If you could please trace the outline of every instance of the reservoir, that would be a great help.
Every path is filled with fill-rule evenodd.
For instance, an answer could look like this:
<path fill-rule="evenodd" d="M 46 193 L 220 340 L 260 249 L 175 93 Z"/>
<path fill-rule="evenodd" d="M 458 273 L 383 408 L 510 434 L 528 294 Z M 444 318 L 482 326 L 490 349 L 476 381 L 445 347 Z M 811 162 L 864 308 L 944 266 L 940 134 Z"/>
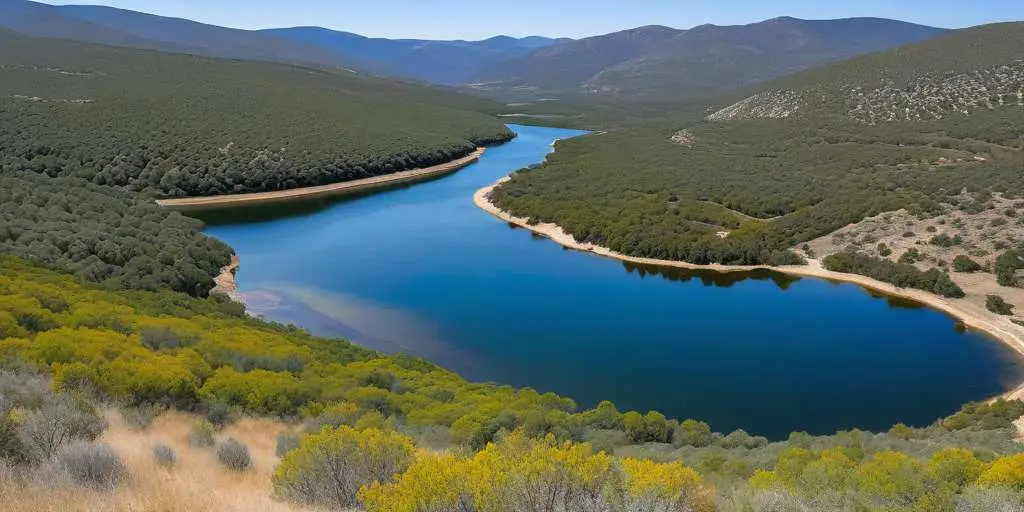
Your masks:
<path fill-rule="evenodd" d="M 934 310 L 874 295 L 855 285 L 789 277 L 769 272 L 731 275 L 636 266 L 566 249 L 494 218 L 473 205 L 473 192 L 516 170 L 542 161 L 555 140 L 584 135 L 574 130 L 513 126 L 520 136 L 510 143 L 489 149 L 478 163 L 446 177 L 401 188 L 340 200 L 204 213 L 209 234 L 229 243 L 242 259 L 237 281 L 252 311 L 274 321 L 297 324 L 320 336 L 341 337 L 384 352 L 405 352 L 428 359 L 473 380 L 532 387 L 574 398 L 582 409 L 610 399 L 622 410 L 659 410 L 671 418 L 705 420 L 718 432 L 738 429 L 778 439 L 795 430 L 819 434 L 854 428 L 884 430 L 899 422 L 921 427 L 969 402 L 991 397 L 1019 383 L 1023 369 L 1009 348 L 983 335 L 960 329 L 954 319 Z"/>

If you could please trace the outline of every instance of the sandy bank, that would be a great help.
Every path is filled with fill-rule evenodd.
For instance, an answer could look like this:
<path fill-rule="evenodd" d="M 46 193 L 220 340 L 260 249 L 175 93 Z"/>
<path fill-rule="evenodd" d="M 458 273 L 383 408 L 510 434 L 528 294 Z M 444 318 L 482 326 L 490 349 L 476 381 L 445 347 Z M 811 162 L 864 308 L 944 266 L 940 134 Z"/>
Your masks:
<path fill-rule="evenodd" d="M 240 264 L 240 259 L 238 255 L 232 255 L 231 262 L 222 268 L 219 275 L 214 278 L 215 286 L 210 293 L 218 293 L 226 295 L 233 300 L 240 303 L 245 304 L 244 300 L 237 288 L 236 274 Z"/>
<path fill-rule="evenodd" d="M 277 191 L 202 197 L 194 197 L 158 200 L 157 203 L 165 207 L 177 210 L 192 210 L 304 200 L 348 194 L 402 183 L 418 181 L 458 171 L 479 160 L 486 148 L 479 148 L 471 154 L 456 160 L 430 167 L 398 172 L 380 176 L 325 185 Z"/>
<path fill-rule="evenodd" d="M 806 266 L 783 266 L 779 267 L 759 266 L 699 265 L 679 261 L 634 257 L 619 253 L 604 247 L 577 242 L 573 237 L 556 224 L 544 224 L 530 225 L 527 218 L 513 216 L 495 206 L 490 200 L 490 195 L 495 187 L 509 179 L 505 177 L 496 184 L 482 189 L 474 193 L 474 203 L 481 209 L 502 220 L 546 237 L 567 248 L 634 263 L 693 269 L 710 270 L 721 272 L 743 272 L 762 269 L 767 269 L 795 276 L 819 278 L 834 281 L 852 283 L 877 292 L 914 301 L 949 314 L 968 327 L 985 333 L 1005 343 L 1020 355 L 1024 357 L 1024 328 L 1012 322 L 1006 317 L 989 312 L 981 301 L 964 299 L 948 299 L 920 290 L 901 288 L 860 275 L 835 272 L 823 268 L 820 260 L 810 260 Z M 1024 399 L 1024 384 L 1006 394 L 1007 398 Z"/>

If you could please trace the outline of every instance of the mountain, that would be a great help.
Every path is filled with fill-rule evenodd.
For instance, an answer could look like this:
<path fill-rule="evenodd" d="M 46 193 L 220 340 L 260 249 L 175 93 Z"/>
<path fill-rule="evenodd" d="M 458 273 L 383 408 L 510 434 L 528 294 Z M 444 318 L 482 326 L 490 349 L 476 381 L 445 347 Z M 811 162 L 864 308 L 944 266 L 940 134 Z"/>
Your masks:
<path fill-rule="evenodd" d="M 461 84 L 486 67 L 505 60 L 523 56 L 537 50 L 564 41 L 534 36 L 521 39 L 501 36 L 481 41 L 394 40 L 374 38 L 316 27 L 301 27 L 252 31 L 213 26 L 184 19 L 166 17 L 110 7 L 77 5 L 55 6 L 24 0 L 0 0 L 0 27 L 28 36 L 65 39 L 118 46 L 216 57 L 291 63 L 303 63 L 334 68 L 342 67 L 369 73 L 445 85 Z"/>
<path fill-rule="evenodd" d="M 0 26 L 28 36 L 63 39 L 176 53 L 184 53 L 227 58 L 313 64 L 330 67 L 349 67 L 350 63 L 341 55 L 319 47 L 273 37 L 257 32 L 220 27 L 187 20 L 159 16 L 102 6 L 54 6 L 23 0 L 0 0 Z"/>
<path fill-rule="evenodd" d="M 506 36 L 500 36 L 481 41 L 439 41 L 406 39 L 396 40 L 366 37 L 355 34 L 316 27 L 297 27 L 261 31 L 277 38 L 315 46 L 343 55 L 355 62 L 359 62 L 362 69 L 384 75 L 411 78 L 434 84 L 457 85 L 465 83 L 473 76 L 493 63 L 527 55 L 535 50 L 556 44 L 557 40 L 540 37 L 530 37 L 519 39 Z"/>
<path fill-rule="evenodd" d="M 898 120 L 937 120 L 955 113 L 968 114 L 975 110 L 1024 105 L 1024 22 L 988 25 L 955 31 L 928 41 L 855 58 L 780 78 L 758 86 L 748 97 L 710 116 L 711 120 L 726 120 L 824 115 L 843 115 L 868 124 Z"/>
<path fill-rule="evenodd" d="M 565 43 L 490 67 L 475 78 L 487 88 L 529 87 L 545 91 L 566 93 L 577 92 L 629 97 L 634 96 L 675 95 L 741 87 L 833 61 L 929 39 L 945 32 L 941 29 L 885 19 L 859 18 L 836 20 L 806 20 L 784 17 L 744 26 L 726 26 L 704 25 L 686 31 L 658 26 L 644 27 Z"/>
<path fill-rule="evenodd" d="M 477 75 L 474 80 L 482 85 L 524 86 L 553 91 L 575 90 L 592 77 L 606 69 L 652 51 L 679 34 L 678 30 L 662 26 L 647 26 L 629 30 L 567 42 L 538 50 L 528 55 L 496 64 Z"/>

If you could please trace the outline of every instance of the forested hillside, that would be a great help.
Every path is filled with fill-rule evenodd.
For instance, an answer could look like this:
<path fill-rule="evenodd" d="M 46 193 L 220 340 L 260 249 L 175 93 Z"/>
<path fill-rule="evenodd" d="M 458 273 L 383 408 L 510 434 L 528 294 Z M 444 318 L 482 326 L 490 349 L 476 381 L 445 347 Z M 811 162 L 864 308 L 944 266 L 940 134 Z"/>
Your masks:
<path fill-rule="evenodd" d="M 221 242 L 200 233 L 201 222 L 161 208 L 151 198 L 112 188 L 95 185 L 79 178 L 65 177 L 52 178 L 27 172 L 5 171 L 0 174 L 0 253 L 12 253 L 114 288 L 168 289 L 200 296 L 206 295 L 213 285 L 211 278 L 230 262 L 231 249 Z"/>
<path fill-rule="evenodd" d="M 489 102 L 435 89 L 354 75 L 281 65 L 211 59 L 12 36 L 0 36 L 0 162 L 7 169 L 30 171 L 55 176 L 77 176 L 101 185 L 117 186 L 136 191 L 148 190 L 165 197 L 276 190 L 344 181 L 441 163 L 470 153 L 476 146 L 506 140 L 513 135 L 499 121 L 482 114 L 495 106 Z"/>
<path fill-rule="evenodd" d="M 442 163 L 471 153 L 477 146 L 502 141 L 514 135 L 498 120 L 487 115 L 496 104 L 444 90 L 380 79 L 291 66 L 176 55 L 53 40 L 27 38 L 0 31 L 0 252 L 11 252 L 110 286 L 155 290 L 164 287 L 202 297 L 213 287 L 213 277 L 230 261 L 230 248 L 201 234 L 202 222 L 164 211 L 152 202 L 157 197 L 197 196 L 283 189 L 351 180 Z"/>
<path fill-rule="evenodd" d="M 297 508 L 364 509 L 372 511 L 472 510 L 494 512 L 530 510 L 601 511 L 620 505 L 626 510 L 776 512 L 780 510 L 955 511 L 1010 510 L 1024 502 L 1024 464 L 1012 422 L 1024 412 L 1021 402 L 974 404 L 923 429 L 897 425 L 889 433 L 845 432 L 817 437 L 797 433 L 778 443 L 740 431 L 723 436 L 701 421 L 668 419 L 658 413 L 619 412 L 611 402 L 580 412 L 571 399 L 493 384 L 470 383 L 432 364 L 406 356 L 383 356 L 339 340 L 328 340 L 245 316 L 237 305 L 221 299 L 195 299 L 171 292 L 108 292 L 10 257 L 0 257 L 0 484 L 0 495 L 13 502 L 64 508 L 88 495 L 89 502 L 120 503 L 125 496 L 154 506 L 172 496 L 192 504 L 196 495 L 180 496 L 174 483 L 195 470 L 194 453 L 215 450 L 223 471 L 242 476 L 257 470 L 246 446 L 222 433 L 244 416 L 270 416 L 290 421 L 278 438 L 273 479 L 249 478 L 244 493 L 268 508 L 271 494 Z M 137 456 L 126 466 L 123 451 L 136 448 L 155 418 L 170 407 L 204 415 L 188 434 L 187 457 L 181 458 L 165 444 L 155 444 L 151 461 L 167 473 L 140 487 Z M 115 446 L 95 443 L 108 425 L 96 403 L 114 404 L 135 433 L 121 433 Z M 235 478 L 218 479 L 217 495 L 237 492 Z M 534 509 L 540 496 L 566 505 Z"/>
<path fill-rule="evenodd" d="M 709 263 L 749 264 L 794 261 L 780 252 L 878 213 L 906 208 L 922 215 L 933 215 L 945 209 L 985 207 L 994 191 L 1012 200 L 1024 192 L 1021 130 L 1024 111 L 1016 102 L 995 102 L 925 120 L 900 118 L 871 124 L 847 115 L 795 116 L 780 114 L 722 116 L 672 133 L 650 130 L 622 132 L 563 142 L 545 166 L 516 173 L 510 182 L 495 189 L 493 200 L 516 215 L 559 224 L 581 241 L 592 242 L 631 255 Z M 806 90 L 817 90 L 809 77 L 859 76 L 863 80 L 899 74 L 911 80 L 910 62 L 920 66 L 920 74 L 942 68 L 944 58 L 951 73 L 963 73 L 974 65 L 983 68 L 1024 58 L 1024 46 L 1015 43 L 1024 33 L 1022 23 L 973 29 L 901 50 L 845 62 L 785 79 L 805 81 Z M 757 97 L 789 97 L 788 92 L 769 92 Z M 976 196 L 970 201 L 961 196 L 962 190 Z M 873 63 L 870 74 L 862 64 Z M 772 112 L 773 104 L 759 110 Z"/>

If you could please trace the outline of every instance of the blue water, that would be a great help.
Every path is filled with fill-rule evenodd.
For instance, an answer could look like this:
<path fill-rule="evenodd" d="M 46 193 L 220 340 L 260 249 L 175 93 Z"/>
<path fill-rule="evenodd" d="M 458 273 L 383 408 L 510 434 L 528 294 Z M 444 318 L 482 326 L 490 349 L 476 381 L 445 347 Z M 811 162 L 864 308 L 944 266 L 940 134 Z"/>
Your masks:
<path fill-rule="evenodd" d="M 885 429 L 898 422 L 922 426 L 956 410 L 962 403 L 997 395 L 1022 378 L 1018 360 L 1001 344 L 977 333 L 963 332 L 951 318 L 932 310 L 875 297 L 857 286 L 761 273 L 741 277 L 633 267 L 585 253 L 569 251 L 491 217 L 473 206 L 472 193 L 515 170 L 542 161 L 555 139 L 581 135 L 577 131 L 515 126 L 521 136 L 511 143 L 490 149 L 480 162 L 460 172 L 438 180 L 341 202 L 212 214 L 209 233 L 231 244 L 242 259 L 238 282 L 256 312 L 274 320 L 299 324 L 320 335 L 344 337 L 379 350 L 407 352 L 430 359 L 473 380 L 489 380 L 572 396 L 584 408 L 608 398 L 624 410 L 660 410 L 670 417 L 703 419 L 721 432 L 739 428 L 778 439 L 793 431 L 827 433 L 850 428 Z"/>

